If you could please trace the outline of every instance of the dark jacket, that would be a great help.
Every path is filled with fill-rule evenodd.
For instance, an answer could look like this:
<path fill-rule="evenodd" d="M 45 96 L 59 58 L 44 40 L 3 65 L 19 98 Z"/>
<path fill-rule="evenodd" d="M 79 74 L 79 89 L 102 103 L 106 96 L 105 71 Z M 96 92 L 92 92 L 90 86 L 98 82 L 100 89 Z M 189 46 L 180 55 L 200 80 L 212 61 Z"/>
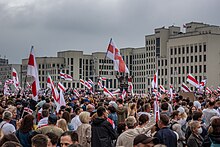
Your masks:
<path fill-rule="evenodd" d="M 21 131 L 17 130 L 15 134 L 16 134 L 16 136 L 19 140 L 22 146 L 25 147 L 31 147 L 31 141 L 32 133 L 34 132 L 30 131 L 26 133 L 22 133 Z"/>
<path fill-rule="evenodd" d="M 190 147 L 203 147 L 203 142 L 204 140 L 201 135 L 196 136 L 196 135 L 192 133 L 188 139 L 187 142 L 187 146 Z"/>
<path fill-rule="evenodd" d="M 112 140 L 115 140 L 117 138 L 116 133 L 113 129 L 112 125 L 105 119 L 103 118 L 99 118 L 99 117 L 97 118 L 93 121 L 91 127 L 92 125 L 91 129 L 92 133 L 91 142 L 91 147 L 111 147 L 112 145 Z"/>
<path fill-rule="evenodd" d="M 162 144 L 166 145 L 168 147 L 177 147 L 177 136 L 170 128 L 166 127 L 165 127 L 161 129 L 155 134 L 154 138 L 155 137 L 157 137 L 159 139 L 159 143 Z"/>
<path fill-rule="evenodd" d="M 212 142 L 214 144 L 219 144 L 220 146 L 220 134 L 216 135 L 210 134 L 205 137 L 203 146 L 206 147 L 210 147 Z"/>

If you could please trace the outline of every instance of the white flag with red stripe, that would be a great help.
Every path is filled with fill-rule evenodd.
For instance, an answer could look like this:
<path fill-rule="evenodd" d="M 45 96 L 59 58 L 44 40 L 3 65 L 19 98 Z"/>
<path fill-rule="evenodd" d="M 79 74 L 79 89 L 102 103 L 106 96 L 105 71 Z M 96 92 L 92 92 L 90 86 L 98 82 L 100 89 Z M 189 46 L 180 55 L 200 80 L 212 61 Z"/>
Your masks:
<path fill-rule="evenodd" d="M 113 94 L 104 86 L 103 90 L 104 94 L 110 97 L 113 97 Z"/>
<path fill-rule="evenodd" d="M 185 83 L 182 83 L 181 87 L 181 91 L 182 90 L 185 92 L 191 92 L 191 91 Z"/>
<path fill-rule="evenodd" d="M 4 88 L 4 95 L 9 95 L 9 88 L 7 83 L 5 81 Z"/>
<path fill-rule="evenodd" d="M 152 88 L 154 89 L 158 87 L 158 72 L 157 70 L 153 78 L 152 83 Z"/>
<path fill-rule="evenodd" d="M 53 97 L 56 101 L 57 102 L 59 103 L 59 94 L 56 87 L 55 86 L 52 79 L 51 78 L 51 77 L 48 73 L 47 84 L 48 88 L 50 88 L 52 92 L 52 95 Z"/>
<path fill-rule="evenodd" d="M 101 90 L 103 87 L 102 82 L 100 81 L 98 81 L 98 85 Z"/>
<path fill-rule="evenodd" d="M 58 84 L 58 88 L 64 92 L 66 91 L 66 89 L 63 84 L 59 82 Z"/>
<path fill-rule="evenodd" d="M 19 81 L 17 72 L 13 67 L 12 70 L 12 77 L 13 83 L 16 89 L 18 90 L 19 88 Z"/>
<path fill-rule="evenodd" d="M 133 86 L 132 82 L 128 82 L 128 92 L 130 92 L 132 96 L 134 96 L 133 87 Z"/>
<path fill-rule="evenodd" d="M 161 85 L 159 87 L 161 92 L 166 93 L 166 92 L 165 88 Z"/>
<path fill-rule="evenodd" d="M 71 75 L 60 72 L 60 78 L 61 78 L 68 81 L 72 81 L 73 79 L 73 77 Z"/>
<path fill-rule="evenodd" d="M 159 104 L 159 103 L 157 99 L 157 97 L 154 101 L 154 116 L 155 122 L 158 122 L 160 119 Z"/>
<path fill-rule="evenodd" d="M 38 99 L 38 92 L 40 89 L 39 81 L 38 70 L 34 53 L 34 48 L 32 45 L 31 50 L 28 62 L 27 74 L 28 76 L 32 76 L 34 80 L 32 84 L 32 90 L 33 98 L 36 102 Z"/>
<path fill-rule="evenodd" d="M 212 90 L 208 87 L 206 87 L 206 93 L 208 94 L 212 94 Z"/>
<path fill-rule="evenodd" d="M 31 115 L 33 114 L 33 110 L 27 107 L 24 107 L 23 111 Z"/>
<path fill-rule="evenodd" d="M 129 71 L 121 55 L 120 54 L 119 50 L 113 42 L 113 41 L 111 38 L 107 51 L 107 55 L 106 55 L 109 59 L 113 60 L 114 66 L 114 70 L 120 72 L 125 73 L 129 73 Z"/>
<path fill-rule="evenodd" d="M 74 89 L 73 91 L 76 96 L 79 97 L 80 97 L 80 95 L 78 91 L 76 90 L 78 89 Z"/>
<path fill-rule="evenodd" d="M 220 91 L 220 86 L 218 86 L 217 89 L 217 91 Z"/>
<path fill-rule="evenodd" d="M 84 86 L 85 86 L 85 81 L 82 79 L 80 79 L 80 83 Z"/>
<path fill-rule="evenodd" d="M 170 97 L 170 101 L 172 101 L 173 97 L 173 87 L 170 83 L 170 92 L 169 90 Z"/>
<path fill-rule="evenodd" d="M 12 84 L 15 82 L 11 79 L 6 80 L 5 82 L 7 85 Z"/>
<path fill-rule="evenodd" d="M 102 81 L 106 81 L 108 79 L 105 77 L 100 77 L 99 79 Z"/>
<path fill-rule="evenodd" d="M 127 92 L 125 90 L 124 88 L 120 97 L 120 98 L 124 100 L 126 96 Z"/>
<path fill-rule="evenodd" d="M 187 82 L 188 82 L 195 87 L 199 87 L 199 82 L 190 74 L 188 74 L 187 77 Z"/>
<path fill-rule="evenodd" d="M 114 95 L 116 95 L 120 94 L 120 89 L 117 89 L 111 93 Z"/>
<path fill-rule="evenodd" d="M 88 83 L 91 85 L 94 85 L 94 82 L 90 79 L 88 79 Z"/>

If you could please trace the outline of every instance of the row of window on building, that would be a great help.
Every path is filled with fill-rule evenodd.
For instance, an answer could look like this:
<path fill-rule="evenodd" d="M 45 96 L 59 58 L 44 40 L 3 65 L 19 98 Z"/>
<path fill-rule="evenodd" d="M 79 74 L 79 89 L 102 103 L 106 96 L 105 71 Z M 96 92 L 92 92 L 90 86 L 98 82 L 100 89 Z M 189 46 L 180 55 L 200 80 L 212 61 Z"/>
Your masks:
<path fill-rule="evenodd" d="M 195 45 L 185 46 L 179 47 L 181 46 L 177 47 L 173 47 L 175 48 L 171 47 L 170 50 L 170 55 L 185 54 L 185 53 L 187 54 L 189 53 L 206 52 L 206 45 L 204 42 L 203 46 L 202 48 L 202 44 L 197 45 L 197 44 Z"/>
<path fill-rule="evenodd" d="M 192 56 L 180 57 L 176 58 L 178 57 L 172 58 L 170 58 L 170 64 L 187 63 L 200 62 L 204 61 L 202 62 L 206 62 L 206 55 L 203 55 L 203 59 L 202 60 L 202 55 L 197 55 L 199 56 Z M 181 63 L 181 59 L 182 57 L 182 61 Z M 178 58 L 178 63 L 177 61 Z M 189 60 L 190 58 L 190 62 Z"/>
<path fill-rule="evenodd" d="M 173 75 L 180 74 L 197 73 L 206 73 L 207 69 L 206 70 L 206 65 L 195 65 L 196 66 L 186 66 L 178 67 L 178 70 L 177 67 L 170 67 L 170 71 L 171 73 L 169 74 Z M 202 67 L 202 66 L 203 66 L 203 70 Z M 159 75 L 159 72 L 158 73 Z"/>

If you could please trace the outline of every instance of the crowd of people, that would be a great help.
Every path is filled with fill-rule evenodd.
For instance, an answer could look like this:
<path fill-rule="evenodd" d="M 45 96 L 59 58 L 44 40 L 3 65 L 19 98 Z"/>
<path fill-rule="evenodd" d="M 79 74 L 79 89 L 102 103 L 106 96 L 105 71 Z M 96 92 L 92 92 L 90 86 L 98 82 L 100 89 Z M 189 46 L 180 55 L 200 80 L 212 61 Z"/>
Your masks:
<path fill-rule="evenodd" d="M 178 147 L 213 147 L 220 146 L 220 103 L 219 94 L 205 96 L 197 96 L 194 100 L 178 95 L 171 100 L 166 94 L 163 98 L 158 98 L 160 108 L 159 119 L 155 119 L 154 108 L 155 95 L 150 95 L 145 97 L 135 96 L 128 96 L 123 99 L 114 97 L 106 97 L 102 95 L 93 94 L 87 95 L 82 92 L 80 97 L 76 97 L 73 93 L 65 93 L 66 106 L 61 106 L 58 112 L 57 106 L 54 100 L 51 96 L 39 95 L 38 102 L 34 101 L 31 94 L 11 96 L 0 95 L 0 146 L 5 147 L 95 147 Z"/>

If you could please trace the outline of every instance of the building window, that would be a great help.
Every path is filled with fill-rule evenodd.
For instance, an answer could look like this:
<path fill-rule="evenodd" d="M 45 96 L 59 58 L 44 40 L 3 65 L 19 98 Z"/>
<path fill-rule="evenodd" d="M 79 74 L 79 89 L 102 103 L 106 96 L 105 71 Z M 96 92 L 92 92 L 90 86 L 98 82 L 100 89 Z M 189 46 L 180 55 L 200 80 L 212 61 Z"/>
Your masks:
<path fill-rule="evenodd" d="M 187 45 L 186 50 L 187 55 L 189 52 L 189 47 Z"/>
<path fill-rule="evenodd" d="M 199 65 L 199 73 L 202 73 L 202 65 Z"/>
<path fill-rule="evenodd" d="M 206 56 L 205 54 L 203 58 L 205 59 L 203 59 L 205 63 L 206 61 Z"/>
<path fill-rule="evenodd" d="M 171 64 L 173 64 L 173 58 L 171 58 Z"/>
<path fill-rule="evenodd" d="M 189 63 L 189 57 L 187 55 L 186 62 L 187 63 Z"/>
<path fill-rule="evenodd" d="M 186 66 L 186 72 L 189 73 L 189 66 Z"/>
<path fill-rule="evenodd" d="M 182 47 L 182 54 L 185 54 L 185 47 Z"/>
<path fill-rule="evenodd" d="M 195 45 L 195 53 L 197 53 L 197 45 Z"/>
<path fill-rule="evenodd" d="M 199 45 L 199 52 L 202 52 L 202 45 Z"/>
<path fill-rule="evenodd" d="M 204 44 L 203 47 L 204 52 L 206 52 L 206 44 Z"/>
<path fill-rule="evenodd" d="M 174 53 L 176 56 L 177 52 L 177 48 L 174 48 Z"/>
<path fill-rule="evenodd" d="M 182 74 L 185 74 L 185 66 L 182 66 Z"/>
<path fill-rule="evenodd" d="M 182 57 L 182 63 L 185 63 L 185 57 Z"/>
<path fill-rule="evenodd" d="M 199 62 L 202 62 L 202 55 L 199 55 Z"/>
<path fill-rule="evenodd" d="M 173 73 L 173 68 L 172 66 L 170 70 L 172 76 Z"/>
<path fill-rule="evenodd" d="M 191 64 L 193 61 L 193 56 L 191 56 Z"/>
<path fill-rule="evenodd" d="M 191 73 L 193 73 L 193 66 L 191 66 Z"/>
<path fill-rule="evenodd" d="M 193 53 L 193 46 L 190 47 L 190 52 Z"/>
<path fill-rule="evenodd" d="M 178 63 L 181 63 L 181 57 L 178 57 Z"/>
<path fill-rule="evenodd" d="M 167 75 L 167 67 L 165 70 L 165 75 Z"/>
<path fill-rule="evenodd" d="M 195 73 L 197 73 L 197 66 L 195 66 Z"/>
<path fill-rule="evenodd" d="M 197 56 L 195 56 L 195 62 L 197 62 Z"/>
<path fill-rule="evenodd" d="M 173 48 L 170 49 L 170 54 L 173 55 Z"/>
<path fill-rule="evenodd" d="M 205 69 L 203 69 L 205 74 L 206 72 L 206 66 L 205 64 L 203 68 Z"/>
<path fill-rule="evenodd" d="M 167 59 L 165 59 L 165 66 L 167 66 Z"/>
<path fill-rule="evenodd" d="M 174 60 L 174 64 L 178 63 L 177 62 L 177 58 L 175 56 Z"/>
<path fill-rule="evenodd" d="M 178 67 L 178 73 L 181 74 L 181 67 Z"/>
<path fill-rule="evenodd" d="M 181 48 L 179 46 L 178 50 L 178 54 L 181 54 Z"/>

